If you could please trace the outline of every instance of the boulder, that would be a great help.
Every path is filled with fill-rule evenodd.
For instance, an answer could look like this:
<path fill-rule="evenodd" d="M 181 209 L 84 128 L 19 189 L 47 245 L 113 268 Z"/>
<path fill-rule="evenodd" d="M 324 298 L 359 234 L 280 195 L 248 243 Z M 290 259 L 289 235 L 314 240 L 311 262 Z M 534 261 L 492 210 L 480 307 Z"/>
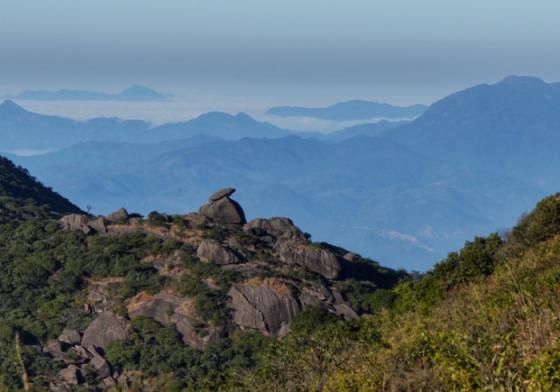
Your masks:
<path fill-rule="evenodd" d="M 299 312 L 300 308 L 298 302 L 293 296 L 290 289 L 284 284 L 269 280 L 261 283 L 253 283 L 243 284 L 231 287 L 228 294 L 231 299 L 231 303 L 234 310 L 233 320 L 241 329 L 253 329 L 269 335 L 277 335 L 283 332 L 287 331 L 287 327 Z"/>
<path fill-rule="evenodd" d="M 80 344 L 81 340 L 81 337 L 79 333 L 75 330 L 68 329 L 64 329 L 62 333 L 58 338 L 58 341 L 70 345 L 76 345 Z"/>
<path fill-rule="evenodd" d="M 57 340 L 49 340 L 43 348 L 42 351 L 48 354 L 54 358 L 57 359 L 62 360 L 64 357 L 64 351 L 61 343 Z"/>
<path fill-rule="evenodd" d="M 87 368 L 90 372 L 95 373 L 98 379 L 103 379 L 111 376 L 111 371 L 110 367 L 108 363 L 98 352 L 93 346 L 88 347 L 88 351 L 92 354 L 92 358 L 87 366 Z"/>
<path fill-rule="evenodd" d="M 201 330 L 200 328 L 195 328 L 191 322 L 186 318 L 175 315 L 177 320 L 175 325 L 178 332 L 181 334 L 183 342 L 187 345 L 197 350 L 202 351 L 208 343 L 216 342 L 219 338 L 221 333 L 221 329 L 211 328 L 205 328 Z"/>
<path fill-rule="evenodd" d="M 112 223 L 119 223 L 128 220 L 129 216 L 129 215 L 128 211 L 124 208 L 120 208 L 120 209 L 112 213 L 107 216 L 107 220 Z"/>
<path fill-rule="evenodd" d="M 309 270 L 320 274 L 329 279 L 336 279 L 339 275 L 341 270 L 341 266 L 336 256 L 331 252 L 313 244 L 303 244 L 295 242 L 282 242 L 277 249 L 279 260 L 288 264 L 297 264 L 303 266 Z"/>
<path fill-rule="evenodd" d="M 103 217 L 99 217 L 89 222 L 88 225 L 92 228 L 98 233 L 104 234 L 108 232 L 106 224 L 106 219 Z"/>
<path fill-rule="evenodd" d="M 60 221 L 62 225 L 63 230 L 74 231 L 81 231 L 85 233 L 85 234 L 89 234 L 92 230 L 90 226 L 88 226 L 88 219 L 87 215 L 79 214 L 70 214 L 63 217 Z"/>
<path fill-rule="evenodd" d="M 235 188 L 225 188 L 216 192 L 209 197 L 209 202 L 214 202 L 219 200 L 223 198 L 231 196 L 236 190 Z"/>
<path fill-rule="evenodd" d="M 204 226 L 208 224 L 210 221 L 207 217 L 195 212 L 192 212 L 187 214 L 183 216 L 183 219 L 192 227 Z"/>
<path fill-rule="evenodd" d="M 223 246 L 217 241 L 212 239 L 204 239 L 200 244 L 197 250 L 197 257 L 201 260 L 207 262 L 212 262 L 221 265 L 225 265 L 238 263 L 240 261 L 238 256 L 230 249 Z"/>
<path fill-rule="evenodd" d="M 127 338 L 129 333 L 129 323 L 125 320 L 117 316 L 112 312 L 108 311 L 101 314 L 90 324 L 84 332 L 82 340 L 82 346 L 87 347 L 91 346 L 105 350 L 111 341 L 119 340 L 123 340 Z"/>
<path fill-rule="evenodd" d="M 307 242 L 308 240 L 304 233 L 296 226 L 294 224 L 292 220 L 288 218 L 277 217 L 267 219 L 259 218 L 253 220 L 245 225 L 243 229 L 247 232 L 260 236 L 269 235 L 274 237 L 279 240 L 288 240 L 300 242 Z"/>
<path fill-rule="evenodd" d="M 343 303 L 339 304 L 334 304 L 335 313 L 340 316 L 347 320 L 357 320 L 360 318 L 358 314 L 347 304 Z"/>
<path fill-rule="evenodd" d="M 60 370 L 58 373 L 58 378 L 60 382 L 66 385 L 75 385 L 79 384 L 79 379 L 80 375 L 78 367 L 74 365 L 70 365 L 64 369 Z"/>
<path fill-rule="evenodd" d="M 185 299 L 171 294 L 162 292 L 155 295 L 151 295 L 145 292 L 141 292 L 129 300 L 127 306 L 127 310 L 129 317 L 147 317 L 153 319 L 162 324 L 168 326 L 173 323 L 171 317 L 177 308 L 185 302 Z"/>
<path fill-rule="evenodd" d="M 212 195 L 209 203 L 201 207 L 199 211 L 199 214 L 215 222 L 224 224 L 239 225 L 243 225 L 247 222 L 242 208 L 237 202 L 229 198 L 227 193 L 232 194 L 231 189 L 226 192 L 224 190 L 217 192 L 217 195 L 222 196 L 218 199 L 217 196 Z"/>

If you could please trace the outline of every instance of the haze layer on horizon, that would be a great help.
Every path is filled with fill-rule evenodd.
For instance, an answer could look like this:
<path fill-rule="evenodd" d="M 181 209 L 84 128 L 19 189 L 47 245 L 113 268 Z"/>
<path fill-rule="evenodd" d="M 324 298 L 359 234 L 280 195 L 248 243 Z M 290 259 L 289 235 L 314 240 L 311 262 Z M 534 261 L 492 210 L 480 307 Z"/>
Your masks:
<path fill-rule="evenodd" d="M 358 98 L 385 101 L 397 104 L 429 103 L 451 92 L 473 84 L 496 81 L 509 74 L 532 74 L 551 80 L 560 80 L 560 53 L 557 48 L 560 26 L 556 21 L 560 11 L 560 3 L 552 0 L 529 2 L 516 0 L 470 1 L 427 0 L 420 2 L 412 0 L 376 1 L 367 0 L 319 1 L 206 0 L 164 0 L 152 2 L 98 0 L 94 2 L 63 0 L 53 2 L 27 0 L 19 2 L 0 1 L 0 95 L 26 89 L 82 88 L 117 91 L 133 83 L 141 83 L 191 99 L 203 94 L 205 99 L 255 101 L 273 104 L 326 104 L 345 99 Z"/>

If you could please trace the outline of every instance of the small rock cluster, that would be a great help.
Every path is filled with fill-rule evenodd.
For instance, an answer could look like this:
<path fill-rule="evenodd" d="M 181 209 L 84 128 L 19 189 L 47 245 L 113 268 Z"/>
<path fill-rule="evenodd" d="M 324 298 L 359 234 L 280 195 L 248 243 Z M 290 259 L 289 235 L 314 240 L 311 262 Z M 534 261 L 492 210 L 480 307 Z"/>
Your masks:
<path fill-rule="evenodd" d="M 128 335 L 128 321 L 115 315 L 112 311 L 99 315 L 82 334 L 75 330 L 65 329 L 57 340 L 48 342 L 43 350 L 57 360 L 62 362 L 67 366 L 59 372 L 55 381 L 50 384 L 51 391 L 64 392 L 70 390 L 72 386 L 82 383 L 85 379 L 93 377 L 101 381 L 101 385 L 107 388 L 117 385 L 119 375 L 112 373 L 109 365 L 102 355 L 111 341 L 126 339 Z"/>

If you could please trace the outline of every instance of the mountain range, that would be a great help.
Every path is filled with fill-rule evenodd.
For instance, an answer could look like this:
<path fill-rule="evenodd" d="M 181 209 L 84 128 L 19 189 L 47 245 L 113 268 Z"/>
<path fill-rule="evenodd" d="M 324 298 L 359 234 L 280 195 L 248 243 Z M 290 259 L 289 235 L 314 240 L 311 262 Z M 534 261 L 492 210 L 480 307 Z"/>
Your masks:
<path fill-rule="evenodd" d="M 81 121 L 56 116 L 44 115 L 28 111 L 11 100 L 5 100 L 0 106 L 0 151 L 8 152 L 21 149 L 40 150 L 55 150 L 73 145 L 77 143 L 91 141 L 127 142 L 134 141 L 139 143 L 160 142 L 187 138 L 198 135 L 234 140 L 240 139 L 244 137 L 267 138 L 286 136 L 292 132 L 274 126 L 265 122 L 259 122 L 243 113 L 235 115 L 217 112 L 207 113 L 191 120 L 154 126 L 147 122 L 139 120 L 125 120 L 117 118 L 97 118 Z"/>
<path fill-rule="evenodd" d="M 23 100 L 50 101 L 117 101 L 140 102 L 153 101 L 158 102 L 170 100 L 170 95 L 165 95 L 147 87 L 139 85 L 133 85 L 118 93 L 110 93 L 82 90 L 73 90 L 65 89 L 56 91 L 34 90 L 26 90 L 10 98 L 12 99 Z"/>
<path fill-rule="evenodd" d="M 414 118 L 420 115 L 425 111 L 427 107 L 423 105 L 402 106 L 396 106 L 384 103 L 380 103 L 360 100 L 352 100 L 335 104 L 327 107 L 313 108 L 294 106 L 288 106 L 274 107 L 267 110 L 266 114 L 284 117 L 306 117 L 315 118 L 323 120 L 339 121 L 366 120 L 379 118 L 382 119 L 407 119 Z"/>
<path fill-rule="evenodd" d="M 118 134 L 123 139 L 111 140 L 111 134 L 104 141 L 72 143 L 62 140 L 67 147 L 42 155 L 30 157 L 9 156 L 47 184 L 60 190 L 83 208 L 90 204 L 96 212 L 107 212 L 120 207 L 124 199 L 132 209 L 145 214 L 153 210 L 182 211 L 194 208 L 203 195 L 227 184 L 240 188 L 238 198 L 247 208 L 248 217 L 270 214 L 295 217 L 304 230 L 314 233 L 317 239 L 335 242 L 396 267 L 424 270 L 451 250 L 459 247 L 467 237 L 513 225 L 520 211 L 528 210 L 538 199 L 557 190 L 559 123 L 555 108 L 560 107 L 559 85 L 546 83 L 536 78 L 510 77 L 494 85 L 479 85 L 451 95 L 435 103 L 420 117 L 410 122 L 366 124 L 319 137 L 298 134 L 256 121 L 245 115 L 208 114 L 187 122 L 152 128 L 143 123 L 138 128 Z M 23 138 L 23 133 L 9 132 L 0 109 L 0 127 L 9 136 Z M 142 143 L 123 143 L 124 138 Z"/>

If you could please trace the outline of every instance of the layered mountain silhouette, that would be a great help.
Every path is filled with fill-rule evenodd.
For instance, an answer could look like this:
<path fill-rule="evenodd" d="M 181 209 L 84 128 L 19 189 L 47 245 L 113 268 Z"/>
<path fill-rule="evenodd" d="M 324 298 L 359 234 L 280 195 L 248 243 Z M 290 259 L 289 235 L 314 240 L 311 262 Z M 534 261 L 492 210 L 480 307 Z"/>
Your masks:
<path fill-rule="evenodd" d="M 272 107 L 265 113 L 272 115 L 283 117 L 310 117 L 324 120 L 341 121 L 366 120 L 375 118 L 398 119 L 414 118 L 420 115 L 426 110 L 426 106 L 422 105 L 415 105 L 402 107 L 389 104 L 358 100 L 353 100 L 335 104 L 331 106 L 319 108 L 312 108 L 293 106 Z"/>
<path fill-rule="evenodd" d="M 17 95 L 12 97 L 13 99 L 47 101 L 127 101 L 132 102 L 155 101 L 166 101 L 170 99 L 170 95 L 165 95 L 147 87 L 139 85 L 133 85 L 116 94 L 83 90 L 72 90 L 66 89 L 55 91 L 33 90 L 26 90 Z"/>
<path fill-rule="evenodd" d="M 148 122 L 137 120 L 124 120 L 117 118 L 96 118 L 84 121 L 79 121 L 61 117 L 38 114 L 28 111 L 11 100 L 5 100 L 0 106 L 0 151 L 9 151 L 21 149 L 54 150 L 70 146 L 77 143 L 92 141 L 128 142 L 132 141 L 145 143 L 167 141 L 187 138 L 197 135 L 235 140 L 245 137 L 267 138 L 285 136 L 290 132 L 267 123 L 257 121 L 242 113 L 235 115 L 217 112 L 208 113 L 191 120 L 183 122 L 166 124 L 154 127 Z"/>
<path fill-rule="evenodd" d="M 314 233 L 317 239 L 335 242 L 396 267 L 424 270 L 468 238 L 514 224 L 520 212 L 529 209 L 538 199 L 557 190 L 559 117 L 555 109 L 560 107 L 559 84 L 549 84 L 535 78 L 510 77 L 495 85 L 481 85 L 456 93 L 437 102 L 416 120 L 404 124 L 382 123 L 361 126 L 318 138 L 307 138 L 295 136 L 268 138 L 263 135 L 283 136 L 284 131 L 241 115 L 234 116 L 212 113 L 191 121 L 161 128 L 161 137 L 170 141 L 138 144 L 114 142 L 84 143 L 40 156 L 14 159 L 43 181 L 68 195 L 83 208 L 89 204 L 98 212 L 107 212 L 119 207 L 124 198 L 135 211 L 146 213 L 154 209 L 176 212 L 195 208 L 200 197 L 227 183 L 240 188 L 239 199 L 247 208 L 248 217 L 270 214 L 294 217 L 305 231 Z M 150 135 L 138 142 L 154 139 L 157 128 L 148 128 L 137 135 Z M 207 136 L 181 139 L 181 135 L 194 135 L 198 132 Z M 252 139 L 242 139 L 242 135 L 252 135 Z"/>

